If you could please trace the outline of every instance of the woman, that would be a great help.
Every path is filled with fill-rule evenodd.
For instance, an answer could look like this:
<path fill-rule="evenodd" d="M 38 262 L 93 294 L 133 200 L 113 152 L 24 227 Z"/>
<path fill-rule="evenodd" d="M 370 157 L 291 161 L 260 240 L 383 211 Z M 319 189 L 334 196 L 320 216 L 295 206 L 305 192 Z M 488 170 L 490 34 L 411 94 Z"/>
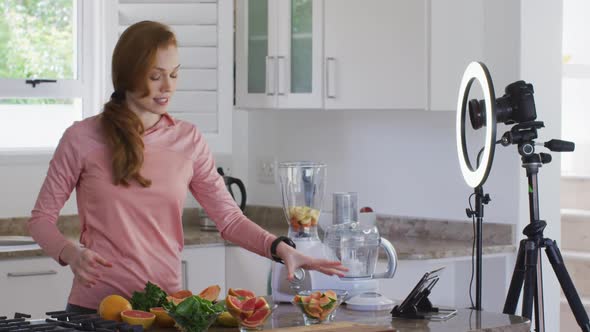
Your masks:
<path fill-rule="evenodd" d="M 112 62 L 112 80 L 115 91 L 101 114 L 75 123 L 65 131 L 55 152 L 28 225 L 30 233 L 47 254 L 63 265 L 69 265 L 75 275 L 67 309 L 86 312 L 95 311 L 102 299 L 109 294 L 119 294 L 129 298 L 134 290 L 142 290 L 148 280 L 157 284 L 170 294 L 181 289 L 181 265 L 180 254 L 183 248 L 182 211 L 188 188 L 215 222 L 223 238 L 260 255 L 271 258 L 271 247 L 275 248 L 274 259 L 283 259 L 291 277 L 297 267 L 317 270 L 330 275 L 341 275 L 346 269 L 338 262 L 316 259 L 301 254 L 245 217 L 228 192 L 214 165 L 214 161 L 203 136 L 194 125 L 174 119 L 165 112 L 175 91 L 179 67 L 176 38 L 167 26 L 156 22 L 144 21 L 130 26 L 121 36 L 114 50 Z M 80 247 L 63 236 L 55 226 L 59 212 L 75 187 L 81 224 Z"/>

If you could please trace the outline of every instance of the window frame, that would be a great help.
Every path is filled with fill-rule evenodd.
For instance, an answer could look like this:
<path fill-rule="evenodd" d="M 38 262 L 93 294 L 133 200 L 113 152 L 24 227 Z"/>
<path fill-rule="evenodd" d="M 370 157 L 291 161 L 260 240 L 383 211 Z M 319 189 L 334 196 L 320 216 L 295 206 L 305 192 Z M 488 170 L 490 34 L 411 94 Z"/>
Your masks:
<path fill-rule="evenodd" d="M 59 80 L 55 83 L 41 83 L 34 88 L 29 84 L 25 84 L 23 79 L 0 79 L 0 97 L 19 98 L 82 98 L 82 119 L 98 114 L 104 93 L 104 59 L 102 49 L 105 45 L 103 29 L 104 25 L 100 23 L 104 16 L 105 10 L 105 1 L 93 1 L 75 0 L 74 4 L 76 8 L 76 40 L 78 52 L 77 57 L 77 79 L 69 79 Z M 13 164 L 35 164 L 48 161 L 53 154 L 55 148 L 16 148 L 12 149 L 0 149 L 0 165 Z"/>

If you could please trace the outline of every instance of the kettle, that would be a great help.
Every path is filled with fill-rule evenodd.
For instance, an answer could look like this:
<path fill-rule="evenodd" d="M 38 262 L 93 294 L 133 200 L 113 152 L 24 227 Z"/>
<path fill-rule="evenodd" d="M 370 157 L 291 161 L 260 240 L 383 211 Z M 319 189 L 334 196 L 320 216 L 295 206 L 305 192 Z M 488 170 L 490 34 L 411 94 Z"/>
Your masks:
<path fill-rule="evenodd" d="M 243 183 L 240 179 L 225 175 L 222 168 L 218 167 L 217 169 L 218 173 L 222 176 L 227 189 L 235 201 L 234 189 L 236 185 L 238 189 L 240 194 L 240 199 L 239 206 L 242 211 L 244 211 L 246 206 L 246 197 L 247 199 L 245 187 Z"/>

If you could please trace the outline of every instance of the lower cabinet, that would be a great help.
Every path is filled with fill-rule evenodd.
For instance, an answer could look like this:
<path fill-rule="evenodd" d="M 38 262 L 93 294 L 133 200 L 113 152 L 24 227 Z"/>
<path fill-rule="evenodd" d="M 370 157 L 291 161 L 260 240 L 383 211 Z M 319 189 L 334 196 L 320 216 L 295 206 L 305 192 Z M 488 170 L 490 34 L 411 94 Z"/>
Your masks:
<path fill-rule="evenodd" d="M 226 286 L 229 288 L 243 288 L 251 290 L 258 295 L 268 295 L 268 286 L 271 264 L 271 260 L 258 255 L 240 247 L 228 246 L 226 249 L 225 269 L 226 273 Z"/>
<path fill-rule="evenodd" d="M 220 298 L 224 297 L 226 293 L 226 286 L 225 279 L 226 271 L 225 267 L 226 251 L 226 247 L 222 245 L 217 246 L 199 247 L 185 247 L 182 253 L 182 271 L 183 289 L 188 289 L 197 294 L 208 286 L 215 285 L 219 285 L 221 289 Z"/>
<path fill-rule="evenodd" d="M 69 267 L 63 267 L 50 258 L 45 257 L 41 258 L 31 258 L 0 261 L 0 292 L 2 299 L 0 303 L 0 316 L 5 316 L 12 318 L 15 312 L 25 313 L 37 318 L 45 316 L 45 312 L 65 309 L 73 280 L 73 274 Z"/>

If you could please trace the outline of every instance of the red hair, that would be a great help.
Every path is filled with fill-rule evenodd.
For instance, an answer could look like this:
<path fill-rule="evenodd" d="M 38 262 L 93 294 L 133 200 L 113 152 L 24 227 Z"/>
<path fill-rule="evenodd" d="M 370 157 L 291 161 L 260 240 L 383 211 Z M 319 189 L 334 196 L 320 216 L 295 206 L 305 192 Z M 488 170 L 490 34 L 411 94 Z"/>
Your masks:
<path fill-rule="evenodd" d="M 112 155 L 112 161 L 113 181 L 115 185 L 129 186 L 130 181 L 135 180 L 143 187 L 151 186 L 151 180 L 144 178 L 140 173 L 144 159 L 144 147 L 142 136 L 144 129 L 142 122 L 136 114 L 128 108 L 125 98 L 126 91 L 143 91 L 143 96 L 147 96 L 149 92 L 147 80 L 149 71 L 155 64 L 157 49 L 172 46 L 177 46 L 176 37 L 169 27 L 161 23 L 150 21 L 142 21 L 129 26 L 120 37 L 114 49 L 112 60 L 112 80 L 115 91 L 108 102 L 104 106 L 101 120 L 104 134 Z"/>

